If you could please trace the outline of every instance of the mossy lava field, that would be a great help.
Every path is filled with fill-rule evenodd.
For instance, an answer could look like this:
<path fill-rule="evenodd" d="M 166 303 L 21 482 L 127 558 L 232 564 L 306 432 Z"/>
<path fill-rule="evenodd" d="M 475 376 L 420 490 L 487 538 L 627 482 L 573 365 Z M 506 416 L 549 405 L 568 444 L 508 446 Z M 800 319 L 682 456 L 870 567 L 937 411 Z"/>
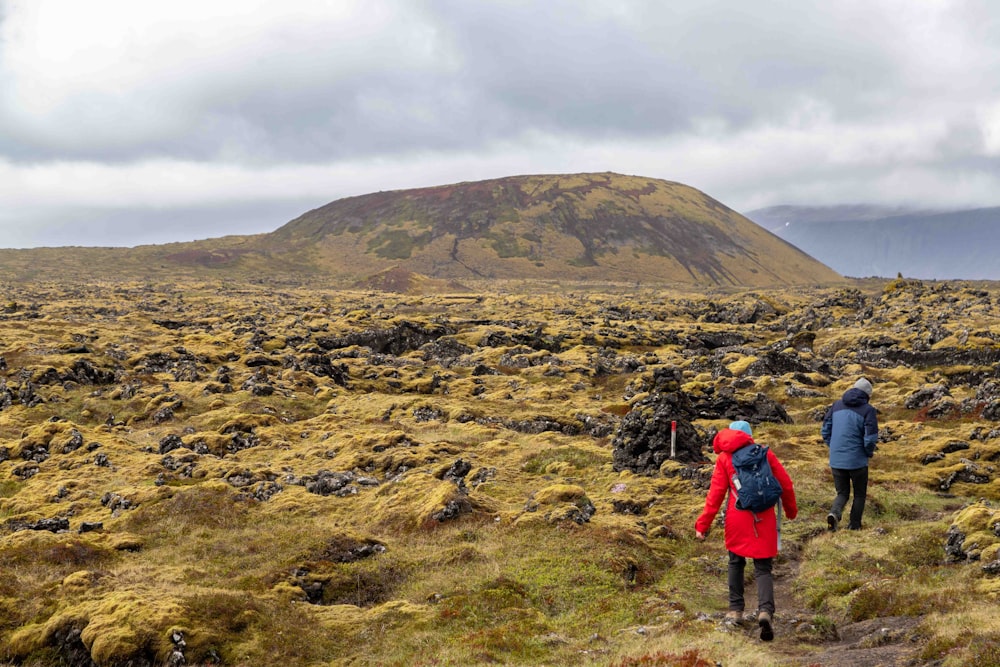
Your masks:
<path fill-rule="evenodd" d="M 1000 624 L 994 617 L 1000 586 L 1000 289 L 997 285 L 896 279 L 808 289 L 702 291 L 615 285 L 496 282 L 466 284 L 470 291 L 420 295 L 283 285 L 191 283 L 2 284 L 0 313 L 0 663 L 7 665 L 552 665 L 999 664 Z M 720 526 L 702 544 L 692 534 L 712 469 L 711 436 L 733 419 L 751 420 L 757 441 L 773 448 L 796 482 L 800 517 L 783 525 L 774 643 L 761 643 L 751 628 L 726 627 L 725 553 Z M 834 492 L 819 429 L 824 410 L 862 375 L 872 380 L 881 429 L 863 531 L 826 532 L 825 517 Z M 678 422 L 676 452 L 670 457 L 670 422 Z"/>

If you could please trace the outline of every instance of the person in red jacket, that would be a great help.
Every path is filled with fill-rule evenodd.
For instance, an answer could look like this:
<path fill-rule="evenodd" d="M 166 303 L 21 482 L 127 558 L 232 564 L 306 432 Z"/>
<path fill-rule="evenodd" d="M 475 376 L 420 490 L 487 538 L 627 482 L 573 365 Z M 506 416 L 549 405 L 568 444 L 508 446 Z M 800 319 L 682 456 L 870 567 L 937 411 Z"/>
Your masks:
<path fill-rule="evenodd" d="M 728 493 L 724 525 L 725 545 L 729 553 L 728 583 L 729 589 L 729 610 L 726 615 L 726 622 L 738 623 L 742 621 L 744 610 L 744 571 L 747 558 L 752 558 L 758 596 L 758 622 L 762 641 L 773 640 L 773 616 L 775 608 L 772 570 L 773 558 L 778 554 L 778 519 L 775 507 L 759 513 L 736 508 L 736 495 L 732 488 L 732 481 L 735 471 L 731 455 L 740 448 L 754 444 L 750 425 L 744 421 L 736 421 L 717 433 L 713 441 L 713 449 L 717 456 L 714 470 L 704 509 L 695 524 L 696 536 L 699 540 L 705 540 L 713 521 Z M 781 500 L 778 507 L 783 507 L 785 516 L 790 520 L 797 516 L 797 508 L 793 484 L 788 474 L 772 451 L 768 450 L 767 459 L 773 474 L 782 488 Z"/>

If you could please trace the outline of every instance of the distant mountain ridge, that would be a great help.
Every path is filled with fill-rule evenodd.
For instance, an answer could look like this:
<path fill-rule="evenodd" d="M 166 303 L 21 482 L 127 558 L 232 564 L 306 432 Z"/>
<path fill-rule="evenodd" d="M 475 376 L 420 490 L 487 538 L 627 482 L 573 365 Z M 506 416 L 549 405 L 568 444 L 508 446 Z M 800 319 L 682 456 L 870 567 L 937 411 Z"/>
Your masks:
<path fill-rule="evenodd" d="M 848 222 L 857 222 L 877 220 L 904 215 L 918 215 L 931 212 L 911 207 L 864 204 L 848 204 L 844 205 L 814 206 L 779 205 L 753 210 L 744 215 L 770 231 L 777 233 L 792 223 L 801 224 L 813 224 L 833 221 Z"/>
<path fill-rule="evenodd" d="M 1000 280 L 1000 264 L 996 260 L 996 249 L 1000 244 L 1000 208 L 939 211 L 859 205 L 820 207 L 779 206 L 749 211 L 746 216 L 844 275 L 855 277 L 890 277 L 900 274 L 909 277 L 928 279 Z"/>

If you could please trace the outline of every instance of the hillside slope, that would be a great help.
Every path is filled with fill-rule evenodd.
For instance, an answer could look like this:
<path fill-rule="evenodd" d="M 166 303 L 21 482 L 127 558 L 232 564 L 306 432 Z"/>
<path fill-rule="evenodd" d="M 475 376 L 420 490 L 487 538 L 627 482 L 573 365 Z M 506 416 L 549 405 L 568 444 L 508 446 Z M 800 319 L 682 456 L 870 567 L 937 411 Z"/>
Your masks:
<path fill-rule="evenodd" d="M 678 183 L 640 177 L 605 173 L 568 175 L 522 176 L 428 188 L 380 193 L 342 199 L 307 213 L 265 237 L 262 246 L 272 253 L 304 256 L 313 264 L 332 274 L 359 276 L 396 266 L 436 278 L 515 278 L 663 282 L 730 285 L 804 284 L 839 280 L 836 273 L 702 192 Z"/>
<path fill-rule="evenodd" d="M 8 280 L 130 280 L 228 279 L 300 284 L 313 280 L 344 287 L 368 283 L 376 276 L 416 274 L 440 282 L 488 279 L 580 281 L 748 287 L 827 284 L 842 280 L 836 272 L 719 202 L 689 186 L 656 179 L 603 173 L 569 175 L 521 176 L 419 189 L 377 193 L 341 199 L 304 214 L 270 233 L 130 248 L 47 248 L 27 250 L 0 250 L 0 271 Z"/>

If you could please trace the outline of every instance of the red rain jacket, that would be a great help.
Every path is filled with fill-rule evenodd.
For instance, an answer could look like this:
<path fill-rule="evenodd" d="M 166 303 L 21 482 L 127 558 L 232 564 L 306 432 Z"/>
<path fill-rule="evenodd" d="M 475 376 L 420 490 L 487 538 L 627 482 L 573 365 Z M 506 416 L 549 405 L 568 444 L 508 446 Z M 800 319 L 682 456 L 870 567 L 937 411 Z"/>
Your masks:
<path fill-rule="evenodd" d="M 736 496 L 732 491 L 732 478 L 735 473 L 731 454 L 742 447 L 754 444 L 753 438 L 742 431 L 728 428 L 718 432 L 713 441 L 713 450 L 718 454 L 704 510 L 695 523 L 696 530 L 706 535 L 728 492 L 724 531 L 726 549 L 738 555 L 751 558 L 771 558 L 778 554 L 777 520 L 774 508 L 755 514 L 747 510 L 740 510 L 735 507 Z M 792 481 L 784 468 L 769 448 L 767 455 L 772 472 L 783 490 L 781 501 L 785 516 L 790 520 L 797 516 L 797 506 Z"/>

